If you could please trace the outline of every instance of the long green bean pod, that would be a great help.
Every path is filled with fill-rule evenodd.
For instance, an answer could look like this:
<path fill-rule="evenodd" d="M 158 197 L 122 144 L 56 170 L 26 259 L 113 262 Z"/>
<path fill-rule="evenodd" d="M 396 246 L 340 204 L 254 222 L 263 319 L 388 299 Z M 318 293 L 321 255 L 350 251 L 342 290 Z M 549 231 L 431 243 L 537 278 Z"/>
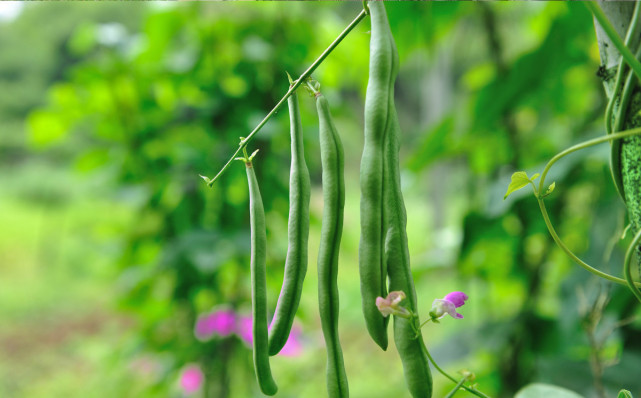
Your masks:
<path fill-rule="evenodd" d="M 364 144 L 360 172 L 361 199 L 360 204 L 360 212 L 361 234 L 359 248 L 359 269 L 363 311 L 367 329 L 371 337 L 383 350 L 387 349 L 388 342 L 387 329 L 388 318 L 382 316 L 375 305 L 376 297 L 387 297 L 386 284 L 387 273 L 384 255 L 384 217 L 383 194 L 385 182 L 383 168 L 384 142 L 389 123 L 389 105 L 388 100 L 393 93 L 393 84 L 398 68 L 398 58 L 393 45 L 389 40 L 391 34 L 382 3 L 372 2 L 368 6 L 377 10 L 371 13 L 371 30 L 369 76 L 365 101 L 365 113 Z"/>
<path fill-rule="evenodd" d="M 416 293 L 410 266 L 410 260 L 406 230 L 407 218 L 400 183 L 399 160 L 399 143 L 398 138 L 400 130 L 392 98 L 390 100 L 391 113 L 393 120 L 391 128 L 387 135 L 385 155 L 385 179 L 390 182 L 386 187 L 384 198 L 384 202 L 386 206 L 386 238 L 385 249 L 390 291 L 403 291 L 407 295 L 403 305 L 415 314 L 418 314 Z M 394 317 L 394 340 L 402 362 L 407 385 L 412 396 L 424 398 L 432 396 L 432 380 L 426 348 L 419 328 L 420 322 L 417 317 L 410 318 Z"/>
<path fill-rule="evenodd" d="M 389 68 L 394 72 L 386 82 L 388 86 L 386 91 L 384 113 L 386 115 L 383 151 L 383 171 L 384 187 L 383 191 L 385 239 L 384 252 L 390 291 L 403 291 L 406 295 L 404 306 L 414 313 L 418 314 L 416 293 L 410 267 L 410 260 L 406 230 L 407 216 L 401 189 L 399 163 L 399 143 L 400 127 L 394 103 L 394 82 L 396 75 L 398 60 L 398 55 L 388 22 L 383 2 L 370 2 L 369 6 L 372 19 L 372 42 L 376 38 L 392 54 Z M 428 357 L 421 334 L 417 332 L 419 321 L 418 317 L 406 318 L 394 317 L 394 340 L 402 362 L 407 385 L 412 397 L 428 398 L 432 396 L 432 380 Z M 375 36 L 377 30 L 380 35 Z"/>
<path fill-rule="evenodd" d="M 257 381 L 262 392 L 267 395 L 275 395 L 278 388 L 272 377 L 269 360 L 268 347 L 268 338 L 266 292 L 266 234 L 265 217 L 262 199 L 252 163 L 255 152 L 248 158 L 245 151 L 245 157 L 240 159 L 245 162 L 249 188 L 251 236 L 251 281 L 253 352 L 253 360 Z"/>
<path fill-rule="evenodd" d="M 323 212 L 321 234 L 317 266 L 318 270 L 318 289 L 320 318 L 327 351 L 327 370 L 326 375 L 328 395 L 331 398 L 344 398 L 349 396 L 348 384 L 338 332 L 339 296 L 337 281 L 339 254 L 342 233 L 345 197 L 344 168 L 344 159 L 342 143 L 331 118 L 328 101 L 320 92 L 315 92 L 316 104 L 319 117 L 319 130 L 322 170 L 322 180 L 324 207 Z"/>
<path fill-rule="evenodd" d="M 300 117 L 297 94 L 293 93 L 288 99 L 290 122 L 291 148 L 291 158 L 289 192 L 288 248 L 285 266 L 283 283 L 269 332 L 269 355 L 276 355 L 284 346 L 288 338 L 300 300 L 303 284 L 307 269 L 308 259 L 309 215 L 310 189 L 310 178 L 304 155 L 303 134 Z"/>

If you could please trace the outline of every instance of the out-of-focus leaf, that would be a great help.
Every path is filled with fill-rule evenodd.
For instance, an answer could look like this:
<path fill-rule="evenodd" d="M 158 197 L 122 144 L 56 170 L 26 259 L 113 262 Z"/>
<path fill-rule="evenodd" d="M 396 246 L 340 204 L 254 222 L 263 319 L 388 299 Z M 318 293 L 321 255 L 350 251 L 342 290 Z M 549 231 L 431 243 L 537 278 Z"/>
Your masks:
<path fill-rule="evenodd" d="M 618 394 L 617 398 L 633 398 L 633 396 L 630 391 L 626 390 L 621 390 Z"/>
<path fill-rule="evenodd" d="M 452 153 L 453 146 L 450 142 L 450 134 L 454 128 L 454 119 L 452 115 L 445 118 L 429 132 L 425 135 L 426 137 L 408 161 L 408 168 L 415 172 L 427 167 L 431 163 L 441 158 L 446 157 Z"/>
<path fill-rule="evenodd" d="M 28 127 L 30 135 L 30 142 L 36 147 L 41 148 L 46 147 L 62 140 L 66 137 L 69 131 L 69 126 L 54 112 L 46 110 L 39 110 L 31 113 L 28 118 Z"/>
<path fill-rule="evenodd" d="M 514 398 L 582 398 L 582 396 L 574 392 L 557 386 L 539 383 L 534 383 L 526 386 L 517 392 Z"/>
<path fill-rule="evenodd" d="M 97 37 L 96 26 L 92 23 L 85 23 L 80 25 L 79 25 L 73 33 L 67 45 L 72 53 L 77 56 L 81 56 L 86 54 L 94 47 L 97 42 Z"/>

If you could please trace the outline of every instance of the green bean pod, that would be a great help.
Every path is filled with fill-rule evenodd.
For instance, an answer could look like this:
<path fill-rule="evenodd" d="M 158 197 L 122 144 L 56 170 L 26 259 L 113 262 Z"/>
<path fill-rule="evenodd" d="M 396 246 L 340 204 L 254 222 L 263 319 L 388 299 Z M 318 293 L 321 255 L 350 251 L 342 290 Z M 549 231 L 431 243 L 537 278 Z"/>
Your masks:
<path fill-rule="evenodd" d="M 389 40 L 391 33 L 382 2 L 370 2 L 371 30 L 369 75 L 365 103 L 364 147 L 361 161 L 360 176 L 361 195 L 360 208 L 361 237 L 359 247 L 359 269 L 363 311 L 367 329 L 371 337 L 384 351 L 388 346 L 387 325 L 389 319 L 382 316 L 375 305 L 376 297 L 387 297 L 386 285 L 387 272 L 384 256 L 384 218 L 383 193 L 385 185 L 383 167 L 385 133 L 389 128 L 389 99 L 393 92 L 393 86 L 398 68 L 398 58 L 393 43 Z"/>
<path fill-rule="evenodd" d="M 393 119 L 391 128 L 387 135 L 385 155 L 385 180 L 390 183 L 386 186 L 384 201 L 386 208 L 386 238 L 385 249 L 390 291 L 402 291 L 406 294 L 406 298 L 402 305 L 417 315 L 417 298 L 410 266 L 410 260 L 406 230 L 407 216 L 401 189 L 399 166 L 399 145 L 398 138 L 400 130 L 392 97 L 390 103 L 391 115 Z M 432 394 L 432 380 L 428 357 L 421 333 L 415 333 L 420 323 L 417 317 L 409 319 L 394 316 L 394 340 L 403 365 L 405 379 L 409 390 L 413 397 L 429 398 Z"/>
<path fill-rule="evenodd" d="M 384 101 L 379 110 L 385 115 L 383 141 L 383 204 L 384 250 L 383 258 L 389 282 L 389 291 L 402 291 L 407 295 L 403 305 L 417 315 L 417 298 L 410 266 L 410 260 L 406 230 L 407 216 L 401 189 L 399 163 L 399 143 L 400 127 L 394 103 L 394 83 L 398 68 L 398 55 L 393 37 L 389 25 L 383 2 L 370 2 L 369 7 L 372 20 L 372 42 L 378 40 L 377 46 L 384 47 L 390 55 L 384 60 L 392 74 L 385 81 L 386 91 L 373 94 L 385 95 L 377 101 Z M 421 334 L 416 332 L 420 321 L 416 316 L 410 319 L 394 317 L 394 340 L 402 362 L 407 385 L 412 397 L 429 398 L 432 394 L 432 380 L 427 353 Z"/>
<path fill-rule="evenodd" d="M 290 120 L 291 156 L 289 195 L 288 248 L 285 266 L 283 283 L 269 332 L 269 355 L 276 355 L 283 347 L 288 339 L 299 304 L 304 280 L 306 274 L 308 262 L 309 212 L 310 194 L 310 178 L 304 155 L 303 134 L 300 117 L 297 95 L 293 93 L 288 99 Z"/>
<path fill-rule="evenodd" d="M 272 377 L 269 360 L 268 343 L 266 284 L 266 231 L 264 210 L 261 196 L 251 159 L 244 158 L 248 180 L 250 203 L 251 245 L 251 281 L 252 313 L 253 359 L 257 380 L 261 391 L 267 395 L 275 395 L 278 388 Z"/>
<path fill-rule="evenodd" d="M 324 207 L 323 212 L 321 234 L 317 266 L 318 270 L 318 289 L 320 318 L 327 351 L 327 371 L 326 375 L 328 394 L 330 398 L 345 397 L 349 396 L 348 384 L 338 332 L 339 296 L 337 284 L 339 253 L 342 233 L 345 197 L 344 170 L 344 160 L 342 144 L 340 138 L 332 121 L 327 99 L 318 91 L 316 95 L 316 104 L 319 117 L 319 130 L 322 170 L 322 180 Z"/>

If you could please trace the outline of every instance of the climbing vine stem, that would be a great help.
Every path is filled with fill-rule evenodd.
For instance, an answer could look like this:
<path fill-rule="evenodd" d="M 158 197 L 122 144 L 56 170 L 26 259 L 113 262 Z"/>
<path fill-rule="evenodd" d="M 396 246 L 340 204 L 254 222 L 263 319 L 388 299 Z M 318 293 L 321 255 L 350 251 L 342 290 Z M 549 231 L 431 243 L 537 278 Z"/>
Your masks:
<path fill-rule="evenodd" d="M 583 261 L 570 250 L 559 237 L 554 228 L 551 222 L 544 203 L 544 195 L 540 194 L 544 191 L 545 183 L 545 179 L 550 169 L 558 160 L 571 153 L 602 143 L 637 135 L 641 135 L 641 128 L 636 128 L 590 140 L 584 142 L 573 146 L 561 152 L 553 157 L 547 164 L 542 172 L 538 190 L 533 187 L 545 223 L 555 243 L 573 260 L 579 265 L 588 271 L 607 280 L 623 285 L 628 285 L 641 302 L 641 293 L 638 289 L 641 285 L 641 283 L 632 281 L 631 273 L 629 265 L 633 253 L 633 249 L 641 238 L 638 233 L 629 248 L 624 265 L 624 271 L 626 274 L 626 279 L 616 277 L 601 271 L 591 266 Z"/>
<path fill-rule="evenodd" d="M 630 267 L 631 262 L 634 252 L 638 245 L 641 240 L 641 228 L 636 234 L 628 248 L 625 258 L 624 265 L 624 276 L 627 283 L 630 289 L 639 301 L 641 302 L 641 291 L 638 286 L 639 284 L 634 282 L 632 278 L 631 265 Z"/>
<path fill-rule="evenodd" d="M 239 146 L 231 157 L 214 178 L 211 179 L 204 177 L 209 187 L 213 186 L 213 184 L 224 172 L 241 151 L 255 135 L 279 109 L 296 90 L 316 69 L 349 33 L 364 19 L 367 14 L 366 9 L 363 9 L 357 16 L 324 51 L 290 87 L 286 93 L 274 107 L 262 120 L 247 137 L 240 141 Z"/>
<path fill-rule="evenodd" d="M 490 398 L 490 397 L 479 391 L 474 388 L 468 387 L 461 383 L 467 379 L 467 377 L 460 381 L 451 376 L 442 369 L 438 365 L 425 346 L 425 351 L 428 358 L 432 365 L 444 376 L 453 382 L 458 384 L 455 390 L 459 388 L 463 388 L 468 392 L 479 397 L 484 398 Z"/>

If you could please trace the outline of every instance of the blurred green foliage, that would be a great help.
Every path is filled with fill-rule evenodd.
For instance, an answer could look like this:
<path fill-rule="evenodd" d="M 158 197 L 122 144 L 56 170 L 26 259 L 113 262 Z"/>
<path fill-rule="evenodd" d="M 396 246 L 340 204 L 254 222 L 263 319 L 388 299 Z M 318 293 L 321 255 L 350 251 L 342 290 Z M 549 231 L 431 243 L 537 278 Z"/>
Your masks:
<path fill-rule="evenodd" d="M 209 190 L 197 174 L 213 176 L 236 147 L 288 89 L 285 71 L 298 77 L 360 10 L 361 3 L 85 3 L 28 4 L 16 21 L 0 23 L 0 117 L 0 197 L 2 278 L 0 342 L 0 396 L 20 397 L 152 397 L 183 396 L 177 380 L 186 364 L 199 363 L 208 378 L 202 396 L 257 397 L 249 349 L 236 337 L 198 341 L 192 332 L 198 315 L 223 304 L 241 313 L 249 313 L 249 244 L 247 190 L 243 167 L 235 165 Z M 603 93 L 597 74 L 598 58 L 591 17 L 580 3 L 430 3 L 403 2 L 386 4 L 402 62 L 396 93 L 402 129 L 403 186 L 408 212 L 408 233 L 420 307 L 426 315 L 432 300 L 458 289 L 471 297 L 461 311 L 466 319 L 427 326 L 426 344 L 441 365 L 453 373 L 464 367 L 476 373 L 480 389 L 495 397 L 511 397 L 526 384 L 535 381 L 563 386 L 587 397 L 605 391 L 611 397 L 623 387 L 640 396 L 641 336 L 638 306 L 626 289 L 599 282 L 573 265 L 550 240 L 535 201 L 526 187 L 502 200 L 513 171 L 539 172 L 547 159 L 573 143 L 602 134 Z M 557 186 L 547 201 L 551 217 L 563 239 L 588 261 L 618 275 L 624 244 L 616 242 L 624 224 L 624 209 L 611 184 L 607 163 L 607 146 L 579 152 L 558 163 L 547 178 Z M 406 396 L 400 363 L 393 348 L 381 353 L 367 337 L 360 309 L 357 268 L 359 184 L 347 185 L 346 214 L 339 280 L 341 295 L 340 333 L 353 397 Z M 310 263 L 299 315 L 305 350 L 298 358 L 275 357 L 272 362 L 281 397 L 317 397 L 324 388 L 325 356 L 317 313 L 315 261 L 322 209 L 314 101 L 300 94 L 308 161 L 314 187 L 311 208 Z M 314 73 L 330 103 L 345 145 L 347 181 L 357 181 L 360 159 L 363 103 L 368 63 L 369 22 L 362 22 Z M 248 146 L 261 149 L 255 163 L 266 211 L 268 232 L 268 291 L 273 309 L 281 282 L 286 246 L 289 141 L 287 113 L 279 111 Z M 449 381 L 435 374 L 435 397 L 442 396 L 453 387 Z"/>

